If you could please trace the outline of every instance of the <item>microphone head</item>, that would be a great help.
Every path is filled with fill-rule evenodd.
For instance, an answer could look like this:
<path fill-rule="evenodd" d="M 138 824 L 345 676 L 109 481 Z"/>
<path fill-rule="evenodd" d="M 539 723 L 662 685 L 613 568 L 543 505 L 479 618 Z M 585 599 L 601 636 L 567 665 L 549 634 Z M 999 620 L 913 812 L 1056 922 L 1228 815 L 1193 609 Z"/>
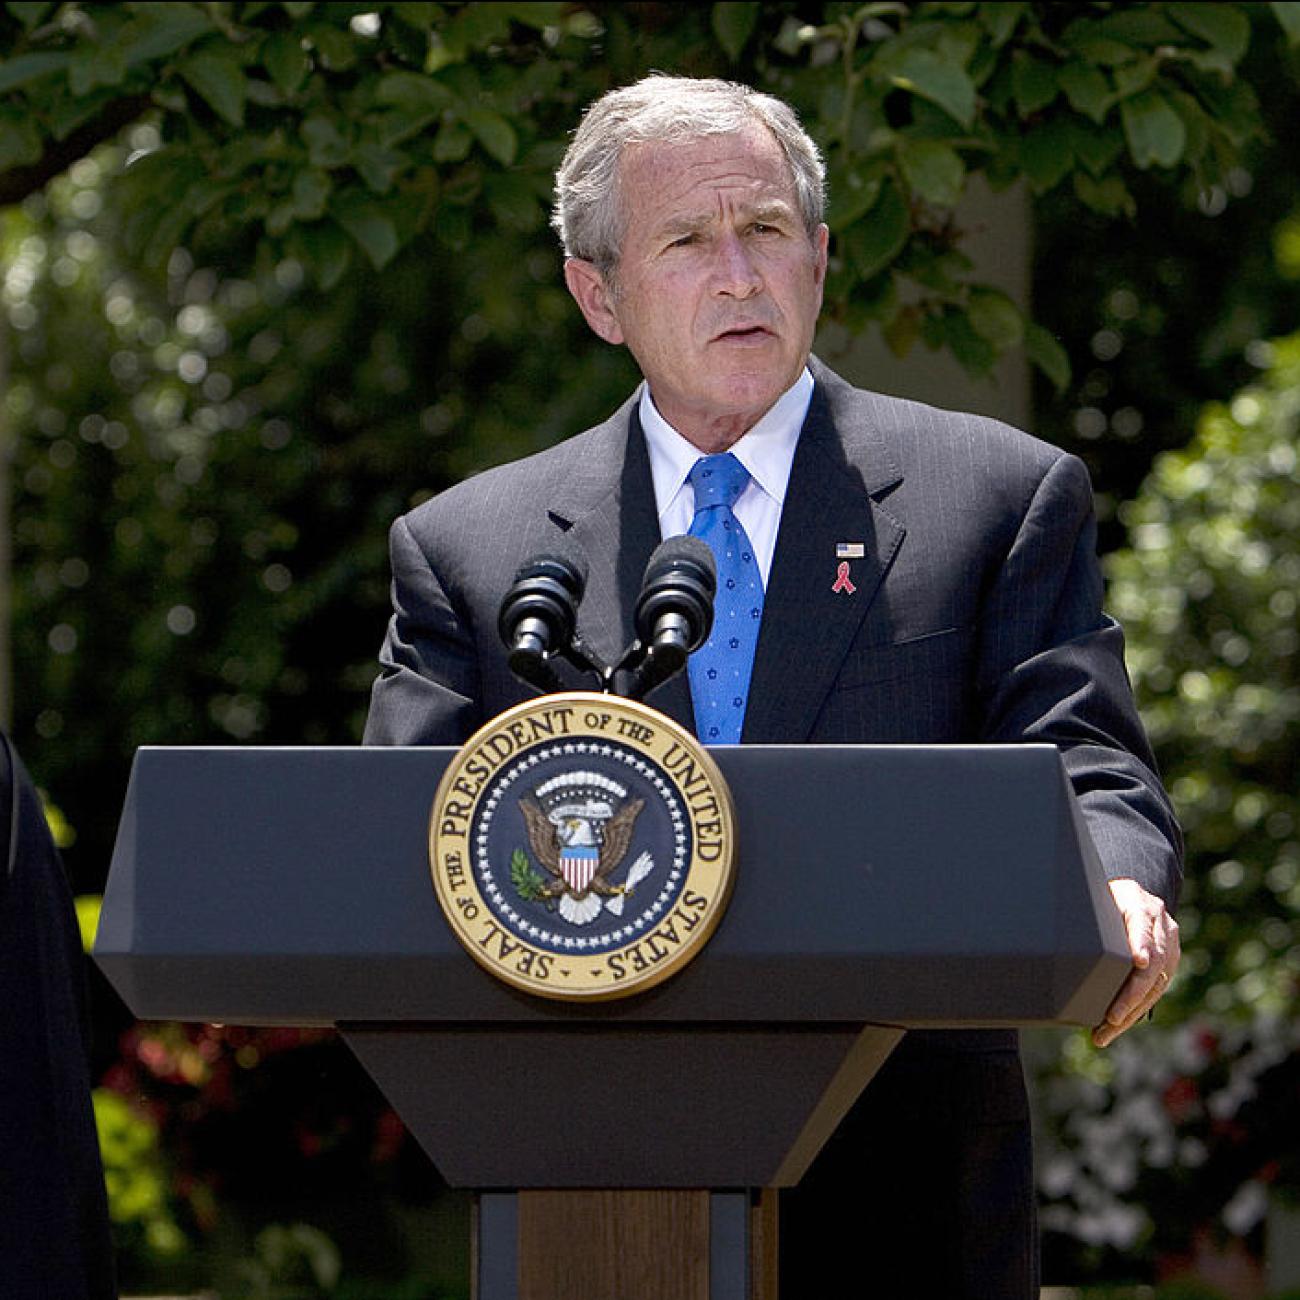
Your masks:
<path fill-rule="evenodd" d="M 656 624 L 665 614 L 673 614 L 684 620 L 689 630 L 688 652 L 692 652 L 706 641 L 712 626 L 714 596 L 716 589 L 716 562 L 710 547 L 698 538 L 686 536 L 668 538 L 657 547 L 647 564 L 634 616 L 637 635 L 646 646 L 654 641 Z"/>
<path fill-rule="evenodd" d="M 586 562 L 580 555 L 558 551 L 533 557 L 521 566 L 500 607 L 498 629 L 503 642 L 513 648 L 519 627 L 526 620 L 540 620 L 548 631 L 550 645 L 557 650 L 569 645 L 576 628 L 576 610 L 583 597 L 587 575 Z"/>
<path fill-rule="evenodd" d="M 558 549 L 534 557 L 522 564 L 515 575 L 514 585 L 535 578 L 548 578 L 560 583 L 572 596 L 576 604 L 580 603 L 585 590 L 588 573 L 586 558 L 576 552 Z"/>
<path fill-rule="evenodd" d="M 716 560 L 710 547 L 698 537 L 686 535 L 667 538 L 655 549 L 646 565 L 643 581 L 644 587 L 666 575 L 679 572 L 685 573 L 706 586 L 711 597 L 716 590 Z"/>

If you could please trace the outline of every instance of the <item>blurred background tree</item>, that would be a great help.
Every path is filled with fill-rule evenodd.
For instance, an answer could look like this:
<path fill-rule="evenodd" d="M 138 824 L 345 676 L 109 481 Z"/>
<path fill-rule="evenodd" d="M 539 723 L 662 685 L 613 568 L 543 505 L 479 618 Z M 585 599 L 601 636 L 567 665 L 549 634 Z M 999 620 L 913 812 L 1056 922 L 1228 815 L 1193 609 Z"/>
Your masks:
<path fill-rule="evenodd" d="M 2 421 L 12 517 L 12 722 L 22 750 L 69 820 L 67 858 L 82 891 L 102 885 L 133 748 L 144 743 L 354 743 L 387 610 L 385 527 L 396 514 L 475 469 L 540 448 L 604 415 L 636 377 L 627 357 L 591 342 L 561 283 L 559 252 L 545 222 L 552 172 L 582 107 L 604 90 L 654 69 L 738 77 L 791 98 L 828 155 L 833 237 L 828 315 L 853 331 L 878 327 L 898 354 L 919 344 L 952 352 L 976 379 L 1006 350 L 1024 347 L 1041 372 L 1036 432 L 1084 455 L 1095 475 L 1108 548 L 1128 539 L 1125 511 L 1158 452 L 1184 445 L 1203 403 L 1230 394 L 1276 359 L 1260 342 L 1292 327 L 1298 214 L 1295 53 L 1300 6 L 1217 4 L 787 4 L 3 4 L 0 14 L 0 199 Z M 301 1135 L 280 1199 L 301 1198 L 326 1162 L 383 1190 L 428 1197 L 434 1185 L 412 1151 L 395 1157 L 382 1106 L 339 1049 L 312 1041 L 290 1050 L 180 1027 L 132 1028 L 106 998 L 101 1063 L 118 1093 L 144 1099 L 174 1166 L 177 1222 L 214 1234 L 214 1208 L 257 1193 L 229 1161 L 232 1114 Z M 953 209 L 973 176 L 1035 194 L 1034 313 L 979 281 Z M 1225 885 L 1239 903 L 1188 990 L 1230 987 L 1257 914 L 1284 922 L 1285 891 L 1261 914 L 1252 891 Z M 1161 722 L 1156 730 L 1178 794 L 1237 778 L 1206 766 L 1197 737 Z M 1068 1211 L 1052 1256 L 1073 1271 L 1127 1267 Z M 1228 637 L 1221 624 L 1144 623 L 1144 577 L 1123 611 L 1153 663 L 1169 637 Z M 1257 964 L 1279 1005 L 1290 993 L 1292 939 L 1275 928 Z M 1242 857 L 1231 846 L 1237 795 L 1229 798 L 1205 870 Z M 1150 702 L 1186 722 L 1180 675 Z M 1064 1089 L 1101 1084 L 1089 1056 L 1062 1075 Z M 332 1117 L 303 1105 L 304 1081 L 333 1099 Z M 1244 994 L 1213 1010 L 1248 1020 Z M 1279 773 L 1249 773 L 1257 794 Z"/>
<path fill-rule="evenodd" d="M 1115 226 L 1141 189 L 1162 230 L 1177 216 L 1170 191 L 1227 196 L 1264 124 L 1256 95 L 1235 70 L 1252 48 L 1247 6 L 858 5 L 219 4 L 6 4 L 0 11 L 0 199 L 9 199 L 3 232 L 9 379 L 3 413 L 13 472 L 15 729 L 49 744 L 43 773 L 81 838 L 69 855 L 80 880 L 101 877 L 123 778 L 86 779 L 146 739 L 344 742 L 357 736 L 384 608 L 383 528 L 397 511 L 476 468 L 547 444 L 603 414 L 634 377 L 627 357 L 589 344 L 563 290 L 544 212 L 552 170 L 583 104 L 652 67 L 740 75 L 792 97 L 827 152 L 832 181 L 832 313 L 856 328 L 875 320 L 900 351 L 919 338 L 954 351 L 977 375 L 1023 340 L 1057 384 L 1069 373 L 1053 334 L 1086 318 L 1075 293 L 1039 293 L 1044 330 L 974 278 L 951 210 L 970 176 L 1025 181 L 1059 205 L 1046 238 L 1141 241 L 1143 226 Z M 1044 275 L 1090 292 L 1089 269 L 1110 263 L 1044 247 Z M 1112 422 L 1120 443 L 1097 443 L 1103 492 L 1115 456 L 1137 440 L 1127 407 Z M 1051 435 L 1067 446 L 1098 437 L 1087 408 Z M 1134 282 L 1149 338 L 1162 300 Z M 1276 49 L 1285 26 L 1269 18 L 1253 48 Z"/>
<path fill-rule="evenodd" d="M 1187 956 L 1159 1021 L 1102 1056 L 1072 1042 L 1063 1069 L 1045 1053 L 1040 1072 L 1047 1132 L 1040 1146 L 1047 1224 L 1061 1269 L 1124 1272 L 1136 1247 L 1167 1272 L 1226 1268 L 1268 1282 L 1260 1263 L 1270 1243 L 1277 1257 L 1286 1243 L 1266 1240 L 1271 1205 L 1274 1237 L 1296 1228 L 1277 1208 L 1300 1198 L 1300 1024 L 1295 1015 L 1300 962 L 1300 511 L 1300 335 L 1251 347 L 1260 375 L 1227 401 L 1208 404 L 1186 449 L 1162 453 L 1140 493 L 1119 510 L 1131 544 L 1109 556 L 1111 606 L 1128 631 L 1130 664 L 1138 697 L 1188 837 L 1188 874 L 1179 916 Z"/>
<path fill-rule="evenodd" d="M 1259 1260 L 1274 1256 L 1273 1281 L 1300 1287 L 1295 1221 L 1277 1208 L 1295 1202 L 1299 1135 L 1290 1121 L 1300 1102 L 1295 1036 L 1298 896 L 1289 890 L 1297 848 L 1297 619 L 1294 601 L 1297 523 L 1295 322 L 1300 285 L 1300 148 L 1293 127 L 1300 104 L 1295 50 L 1273 36 L 1257 11 L 1255 38 L 1241 68 L 1258 89 L 1267 133 L 1216 185 L 1118 232 L 1056 191 L 1037 200 L 1035 211 L 1035 311 L 1060 339 L 1075 366 L 1073 384 L 1059 396 L 1038 388 L 1036 429 L 1084 457 L 1093 472 L 1109 565 L 1111 607 L 1126 626 L 1134 685 L 1189 840 L 1187 883 L 1180 911 L 1187 955 L 1178 986 L 1153 1025 L 1102 1058 L 1073 1043 L 1062 1062 L 1055 1043 L 1036 1044 L 1044 1131 L 1041 1149 L 1048 1270 L 1058 1276 L 1132 1276 L 1135 1257 L 1153 1272 L 1213 1271 L 1235 1255 L 1257 1289 L 1226 1294 L 1260 1294 L 1271 1280 Z M 1152 210 L 1151 178 L 1136 182 L 1139 210 Z"/>

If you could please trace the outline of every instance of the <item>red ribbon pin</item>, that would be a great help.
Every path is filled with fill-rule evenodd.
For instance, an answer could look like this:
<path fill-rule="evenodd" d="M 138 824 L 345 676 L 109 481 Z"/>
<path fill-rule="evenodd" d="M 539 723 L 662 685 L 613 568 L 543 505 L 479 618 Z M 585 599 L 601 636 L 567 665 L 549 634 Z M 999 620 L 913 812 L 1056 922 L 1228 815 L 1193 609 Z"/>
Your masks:
<path fill-rule="evenodd" d="M 838 566 L 837 576 L 831 590 L 835 593 L 844 592 L 850 595 L 857 591 L 856 585 L 850 580 L 849 573 L 850 567 L 848 561 L 841 561 Z"/>

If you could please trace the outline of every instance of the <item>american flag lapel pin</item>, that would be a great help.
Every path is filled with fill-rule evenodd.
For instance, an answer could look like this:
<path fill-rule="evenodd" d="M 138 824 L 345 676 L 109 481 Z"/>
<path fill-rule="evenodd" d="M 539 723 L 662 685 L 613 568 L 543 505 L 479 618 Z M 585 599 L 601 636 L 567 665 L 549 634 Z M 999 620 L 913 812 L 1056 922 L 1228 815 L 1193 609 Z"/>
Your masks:
<path fill-rule="evenodd" d="M 865 546 L 860 542 L 838 542 L 836 546 L 836 558 L 838 562 L 836 576 L 831 589 L 833 594 L 853 594 L 857 589 L 850 576 L 850 560 L 864 558 Z"/>

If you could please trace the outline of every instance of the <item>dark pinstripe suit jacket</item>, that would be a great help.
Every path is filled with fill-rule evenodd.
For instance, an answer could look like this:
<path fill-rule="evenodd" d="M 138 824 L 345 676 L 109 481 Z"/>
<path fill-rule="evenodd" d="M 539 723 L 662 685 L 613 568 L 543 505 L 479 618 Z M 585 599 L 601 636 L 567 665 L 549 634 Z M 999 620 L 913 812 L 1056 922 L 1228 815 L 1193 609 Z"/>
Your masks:
<path fill-rule="evenodd" d="M 814 360 L 815 390 L 795 456 L 768 587 L 743 741 L 930 743 L 1044 741 L 1059 745 L 1101 857 L 1111 876 L 1131 876 L 1172 904 L 1180 876 L 1180 836 L 1136 713 L 1122 660 L 1122 633 L 1103 613 L 1089 481 L 1080 461 L 993 420 L 943 411 L 855 389 Z M 545 452 L 472 478 L 397 520 L 391 534 L 394 606 L 366 728 L 367 744 L 456 744 L 496 713 L 531 693 L 509 674 L 496 629 L 498 606 L 520 563 L 565 541 L 586 554 L 590 573 L 579 628 L 596 650 L 613 660 L 632 637 L 632 613 L 645 562 L 660 539 L 649 465 L 633 399 L 610 420 Z M 651 695 L 649 702 L 691 727 L 690 694 L 684 675 Z M 849 562 L 854 591 L 833 591 L 839 542 L 861 542 L 865 555 Z"/>

